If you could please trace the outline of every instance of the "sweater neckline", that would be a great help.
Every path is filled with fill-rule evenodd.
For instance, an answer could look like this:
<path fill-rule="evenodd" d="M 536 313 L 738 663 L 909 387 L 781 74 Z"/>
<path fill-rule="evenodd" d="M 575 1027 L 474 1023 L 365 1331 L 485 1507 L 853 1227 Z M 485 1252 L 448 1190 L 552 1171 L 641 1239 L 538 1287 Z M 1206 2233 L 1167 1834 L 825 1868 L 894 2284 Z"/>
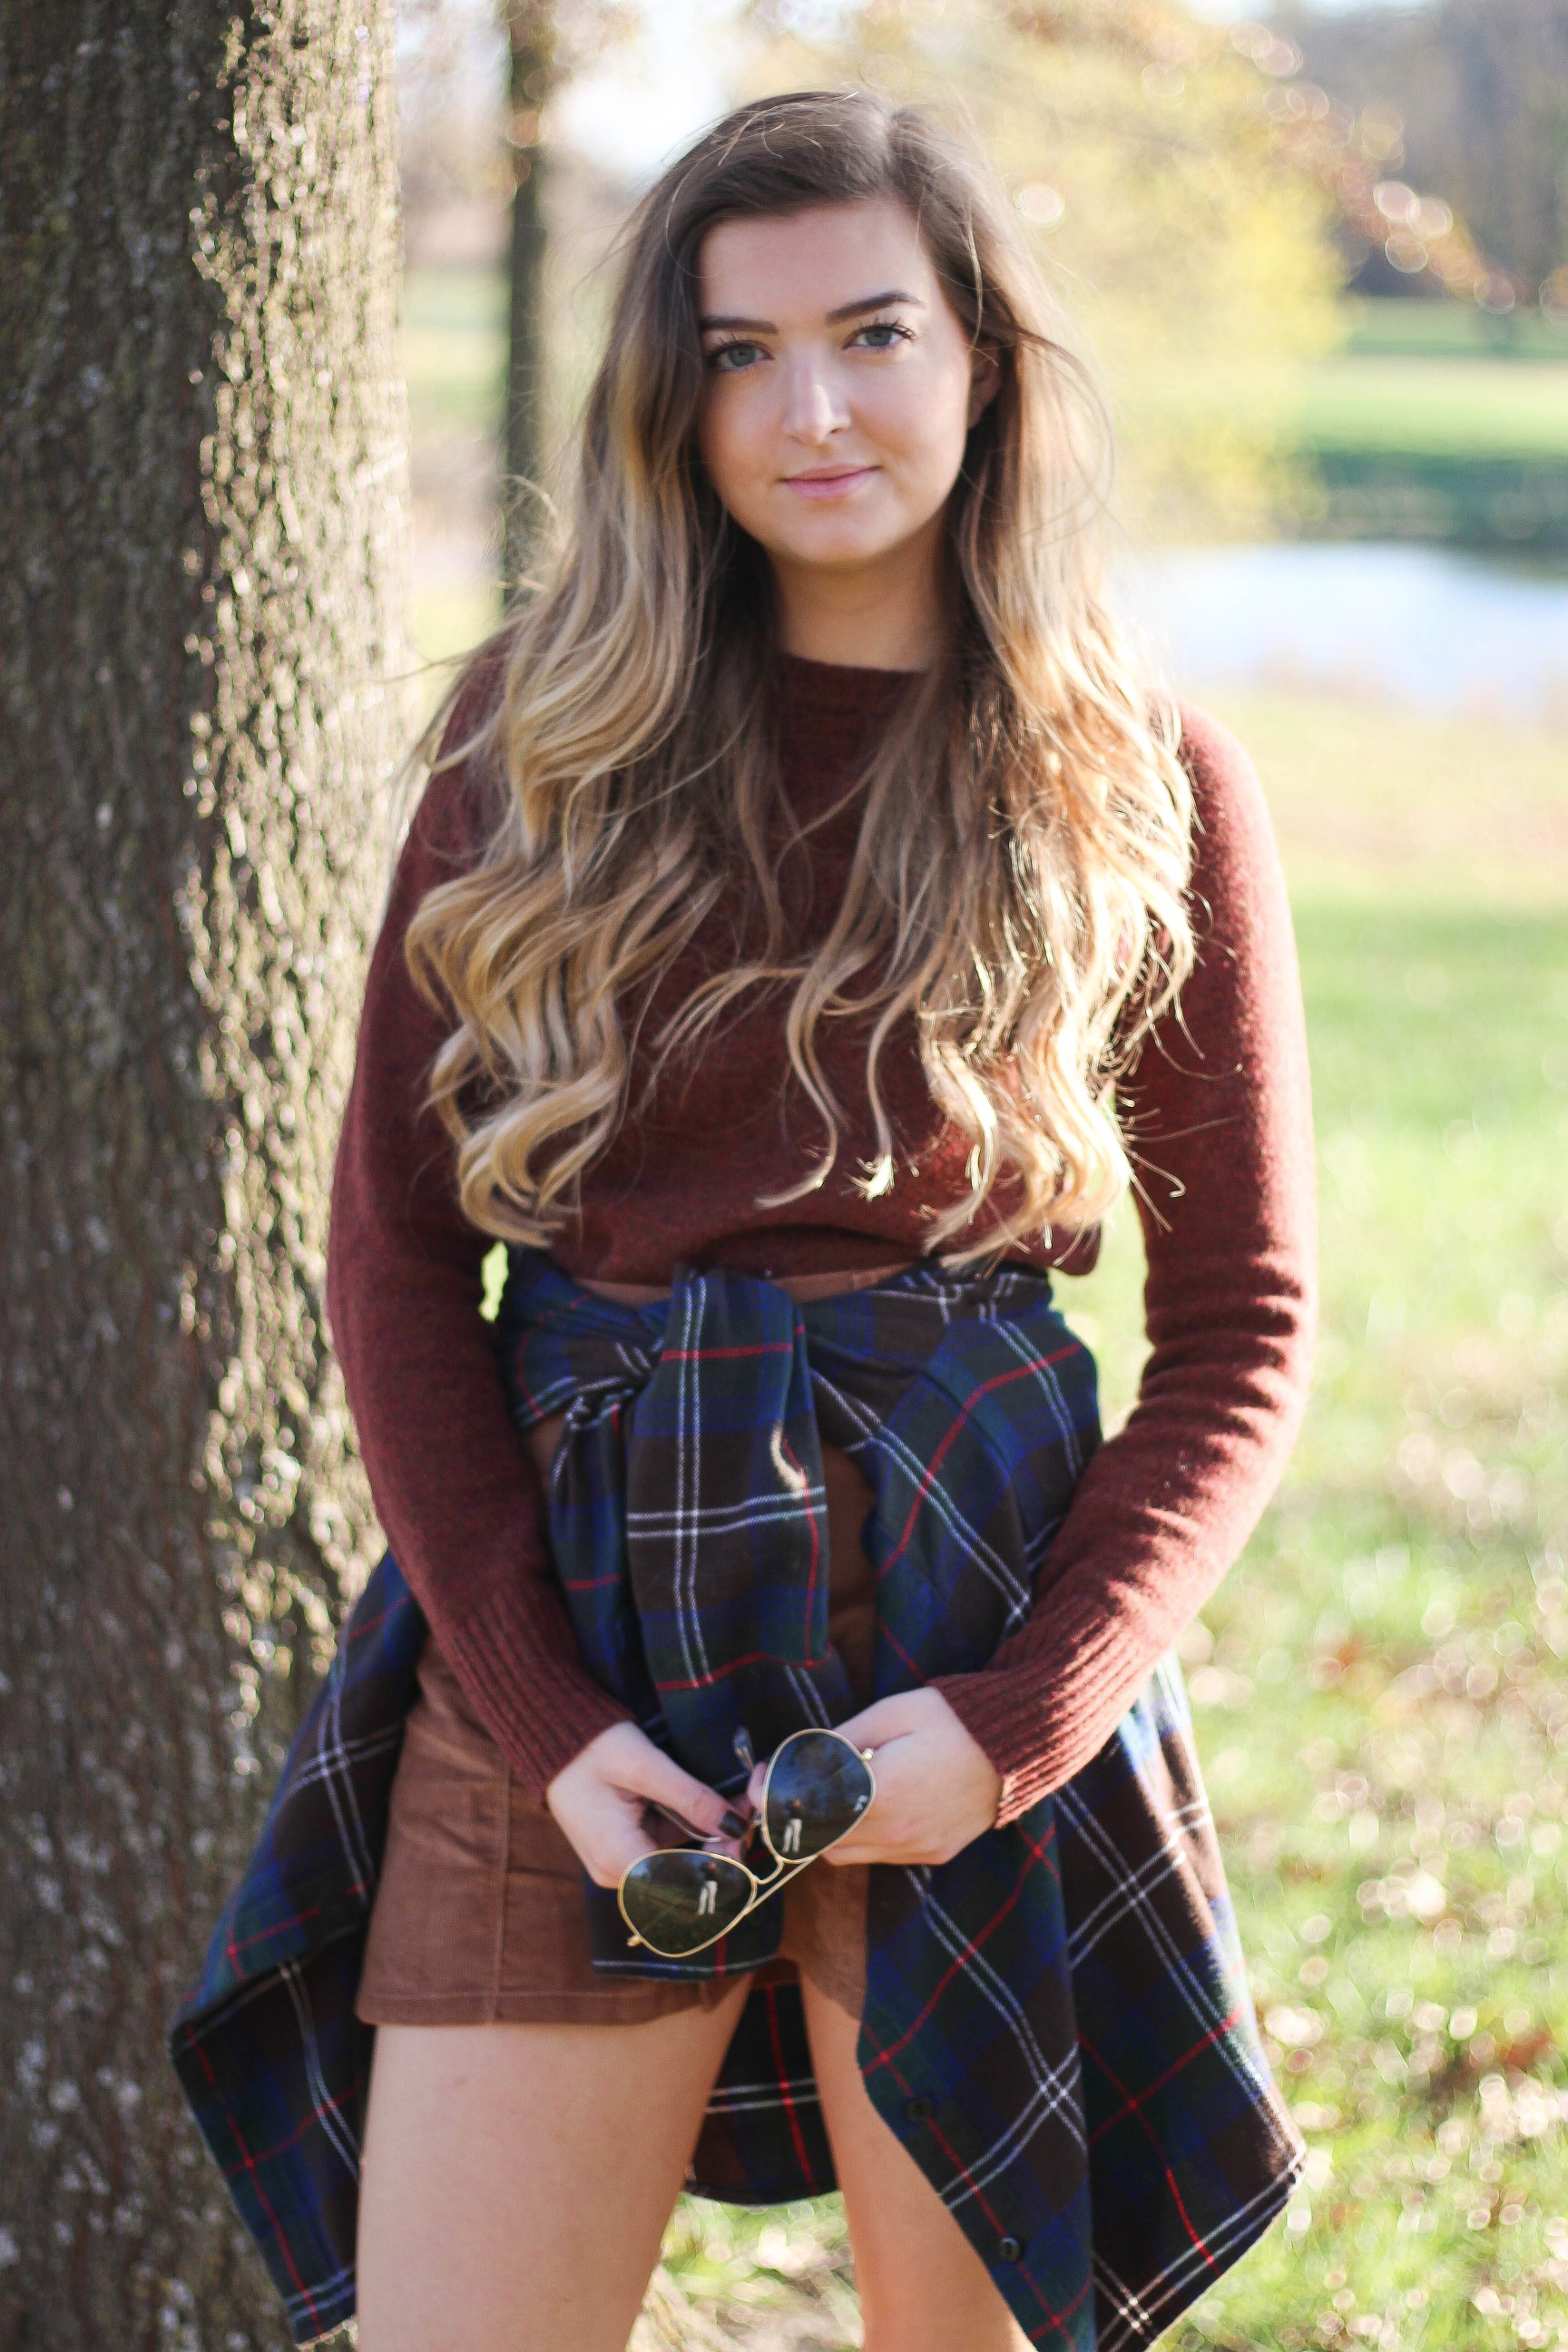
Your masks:
<path fill-rule="evenodd" d="M 786 652 L 779 655 L 779 676 L 785 701 L 794 710 L 830 717 L 849 717 L 889 709 L 923 672 L 827 663 Z"/>

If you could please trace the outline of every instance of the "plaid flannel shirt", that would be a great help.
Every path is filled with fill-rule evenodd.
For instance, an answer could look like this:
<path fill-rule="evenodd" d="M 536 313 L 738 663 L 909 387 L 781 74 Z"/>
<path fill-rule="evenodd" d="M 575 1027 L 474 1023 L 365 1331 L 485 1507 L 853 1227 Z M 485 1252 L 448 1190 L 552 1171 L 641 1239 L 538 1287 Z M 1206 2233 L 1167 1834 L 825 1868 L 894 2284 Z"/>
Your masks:
<path fill-rule="evenodd" d="M 1014 1265 L 981 1276 L 921 1265 L 864 1290 L 800 1306 L 767 1281 L 679 1268 L 668 1302 L 635 1309 L 587 1293 L 539 1252 L 513 1251 L 497 1339 L 518 1424 L 564 1412 L 549 1501 L 552 1552 L 587 1665 L 692 1772 L 727 1791 L 744 1784 L 732 1742 L 742 1724 L 759 1755 L 801 1725 L 844 1720 L 856 1705 L 828 1640 L 824 1438 L 855 1459 L 875 1496 L 863 1538 L 878 1578 L 877 1696 L 981 1667 L 1027 1616 L 1056 1531 L 1099 1434 L 1093 1361 L 1054 1309 L 1046 1276 Z M 871 2100 L 963 2228 L 1032 2343 L 1089 2352 L 1147 2345 L 1258 2237 L 1290 2193 L 1303 2152 L 1263 2058 L 1175 1660 L 1163 1659 L 1101 1753 L 1069 1783 L 940 1867 L 872 1870 L 859 2064 Z M 297 2341 L 322 2335 L 352 2312 L 358 2154 L 372 2033 L 352 2012 L 404 1721 L 425 1622 L 389 1557 L 372 1577 L 290 1754 L 259 1845 L 174 2024 L 171 2050 L 199 2125 L 280 2289 Z M 742 2202 L 784 2201 L 835 2186 L 796 1988 L 778 1982 L 752 1990 L 714 2091 L 690 2171 L 695 2191 Z M 613 1896 L 587 1888 L 596 1969 L 678 1977 L 745 1974 L 777 1950 L 780 1906 L 765 1904 L 720 1946 L 686 1962 L 630 1951 Z"/>

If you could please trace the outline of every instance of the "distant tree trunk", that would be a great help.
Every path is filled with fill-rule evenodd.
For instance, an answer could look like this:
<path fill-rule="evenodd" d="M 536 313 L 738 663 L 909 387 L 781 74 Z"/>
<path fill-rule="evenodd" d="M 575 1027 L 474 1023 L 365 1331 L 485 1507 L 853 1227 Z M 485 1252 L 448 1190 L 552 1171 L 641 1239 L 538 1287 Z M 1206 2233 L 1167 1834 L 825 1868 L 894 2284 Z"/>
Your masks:
<path fill-rule="evenodd" d="M 165 2024 L 243 1853 L 373 1528 L 321 1326 L 327 1188 L 402 723 L 397 668 L 403 445 L 394 346 L 397 247 L 389 0 L 0 0 L 0 2344 L 5 2352 L 242 2352 L 287 2340 L 259 2263 L 244 2246 L 163 2056 Z"/>
<path fill-rule="evenodd" d="M 1470 227 L 1519 280 L 1527 298 L 1534 300 L 1542 283 L 1568 260 L 1568 0 L 1449 0 L 1439 15 L 1438 27 L 1452 61 L 1454 185 Z"/>
<path fill-rule="evenodd" d="M 538 516 L 533 489 L 540 480 L 543 457 L 544 388 L 543 276 L 547 240 L 543 200 L 545 152 L 541 133 L 541 114 L 555 84 L 557 67 L 556 25 L 553 0 L 502 0 L 510 53 L 509 140 L 514 168 L 510 246 L 509 360 L 505 442 L 504 585 L 509 594 L 526 572 Z"/>

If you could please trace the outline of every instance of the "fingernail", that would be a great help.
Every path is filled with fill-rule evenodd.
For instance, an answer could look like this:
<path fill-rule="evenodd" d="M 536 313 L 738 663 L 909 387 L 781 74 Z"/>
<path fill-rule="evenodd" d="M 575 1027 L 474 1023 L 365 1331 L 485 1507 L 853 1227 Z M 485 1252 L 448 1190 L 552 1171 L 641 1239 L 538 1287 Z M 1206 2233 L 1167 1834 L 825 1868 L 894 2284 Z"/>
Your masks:
<path fill-rule="evenodd" d="M 726 1809 L 721 1817 L 721 1827 L 723 1832 L 730 1837 L 738 1838 L 744 1833 L 748 1826 L 746 1820 L 732 1809 Z"/>

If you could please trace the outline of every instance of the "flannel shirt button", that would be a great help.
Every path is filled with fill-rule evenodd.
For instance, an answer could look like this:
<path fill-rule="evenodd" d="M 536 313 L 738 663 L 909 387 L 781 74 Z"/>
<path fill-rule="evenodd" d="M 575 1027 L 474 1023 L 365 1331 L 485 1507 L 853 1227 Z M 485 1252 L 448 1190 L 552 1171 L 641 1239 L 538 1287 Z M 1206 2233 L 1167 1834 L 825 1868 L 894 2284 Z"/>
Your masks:
<path fill-rule="evenodd" d="M 921 2124 L 929 2120 L 933 2113 L 933 2104 L 929 2098 L 917 2095 L 909 2100 L 906 2106 L 906 2116 L 910 2123 Z"/>
<path fill-rule="evenodd" d="M 1021 2257 L 1023 2249 L 1019 2241 L 1013 2236 L 1004 2236 L 997 2245 L 997 2258 L 1000 2262 L 1009 2263 L 1017 2262 Z"/>

